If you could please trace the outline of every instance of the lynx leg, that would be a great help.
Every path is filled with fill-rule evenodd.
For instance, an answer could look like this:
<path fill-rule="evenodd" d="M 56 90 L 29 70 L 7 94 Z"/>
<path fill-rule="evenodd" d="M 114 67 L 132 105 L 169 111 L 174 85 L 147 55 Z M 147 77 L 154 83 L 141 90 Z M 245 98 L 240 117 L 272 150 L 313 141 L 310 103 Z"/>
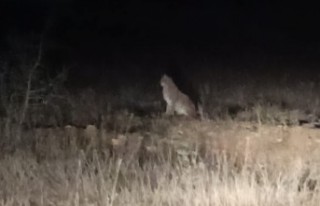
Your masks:
<path fill-rule="evenodd" d="M 164 114 L 169 115 L 173 115 L 174 113 L 174 109 L 173 105 L 171 105 L 167 104 L 166 109 L 166 113 Z"/>

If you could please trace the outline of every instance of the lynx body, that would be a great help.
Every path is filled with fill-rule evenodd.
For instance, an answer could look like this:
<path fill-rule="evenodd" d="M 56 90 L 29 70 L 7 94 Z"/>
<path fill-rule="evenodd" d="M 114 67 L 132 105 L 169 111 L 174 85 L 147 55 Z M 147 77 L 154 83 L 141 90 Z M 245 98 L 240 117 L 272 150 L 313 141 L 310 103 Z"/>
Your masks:
<path fill-rule="evenodd" d="M 166 111 L 166 115 L 172 115 L 175 113 L 179 115 L 182 115 L 190 117 L 196 117 L 197 113 L 196 114 L 196 109 L 194 104 L 188 96 L 180 91 L 171 78 L 165 74 L 161 77 L 160 83 L 163 89 L 163 97 L 165 101 L 167 104 Z"/>

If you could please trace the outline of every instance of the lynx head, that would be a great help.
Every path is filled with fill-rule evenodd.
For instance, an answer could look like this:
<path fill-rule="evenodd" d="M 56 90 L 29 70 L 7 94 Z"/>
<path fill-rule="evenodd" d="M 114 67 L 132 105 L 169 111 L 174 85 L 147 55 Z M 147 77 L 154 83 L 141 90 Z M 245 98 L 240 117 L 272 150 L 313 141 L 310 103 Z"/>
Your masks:
<path fill-rule="evenodd" d="M 160 85 L 163 87 L 167 86 L 173 83 L 172 79 L 168 76 L 165 74 L 164 74 L 161 79 L 160 81 Z"/>

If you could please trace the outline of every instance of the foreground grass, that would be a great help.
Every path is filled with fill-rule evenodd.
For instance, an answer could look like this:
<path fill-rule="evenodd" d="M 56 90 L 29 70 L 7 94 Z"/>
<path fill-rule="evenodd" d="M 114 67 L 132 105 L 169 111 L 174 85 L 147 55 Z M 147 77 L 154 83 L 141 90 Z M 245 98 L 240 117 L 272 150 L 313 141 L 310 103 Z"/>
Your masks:
<path fill-rule="evenodd" d="M 31 153 L 19 152 L 13 155 L 7 156 L 0 160 L 0 206 L 23 205 L 138 205 L 209 205 L 226 206 L 241 205 L 245 206 L 252 205 L 256 206 L 299 205 L 319 205 L 320 195 L 318 189 L 308 187 L 308 181 L 300 182 L 306 171 L 312 172 L 317 170 L 317 164 L 309 165 L 297 160 L 285 174 L 280 172 L 271 177 L 267 171 L 273 168 L 256 167 L 235 172 L 229 167 L 228 163 L 222 159 L 218 160 L 216 169 L 210 168 L 202 163 L 186 165 L 172 164 L 169 161 L 157 164 L 150 162 L 141 167 L 135 161 L 128 164 L 120 159 L 107 158 L 101 158 L 94 154 L 89 158 L 85 158 L 81 153 L 77 156 L 66 159 L 54 159 L 37 162 L 35 157 Z"/>
<path fill-rule="evenodd" d="M 185 205 L 246 206 L 319 205 L 320 197 L 318 182 L 320 178 L 319 167 L 319 130 L 311 128 L 265 125 L 249 122 L 225 121 L 207 121 L 160 118 L 138 121 L 132 117 L 129 129 L 110 131 L 100 130 L 92 125 L 83 129 L 74 127 L 39 129 L 24 132 L 26 144 L 13 152 L 0 152 L 0 206 L 23 205 L 123 205 Z M 102 148 L 95 139 L 100 139 L 103 144 L 117 143 Z M 87 147 L 81 148 L 83 141 Z"/>

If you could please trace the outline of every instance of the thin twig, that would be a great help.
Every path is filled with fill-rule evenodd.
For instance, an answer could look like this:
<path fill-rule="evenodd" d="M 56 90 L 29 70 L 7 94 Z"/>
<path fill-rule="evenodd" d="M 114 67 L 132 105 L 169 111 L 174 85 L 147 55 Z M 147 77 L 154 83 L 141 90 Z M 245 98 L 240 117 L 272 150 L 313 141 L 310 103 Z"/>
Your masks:
<path fill-rule="evenodd" d="M 31 69 L 30 69 L 27 82 L 27 86 L 26 88 L 24 101 L 20 115 L 18 128 L 16 137 L 18 142 L 20 142 L 21 139 L 22 125 L 25 120 L 26 113 L 28 109 L 29 105 L 30 97 L 31 95 L 32 81 L 34 73 L 36 70 L 40 65 L 42 57 L 42 49 L 43 41 L 41 40 L 39 47 L 39 49 L 36 61 L 35 62 Z"/>
<path fill-rule="evenodd" d="M 112 206 L 115 198 L 116 188 L 118 181 L 118 179 L 119 175 L 122 162 L 122 158 L 121 158 L 117 160 L 116 170 L 116 174 L 112 189 L 110 200 L 110 205 Z"/>

